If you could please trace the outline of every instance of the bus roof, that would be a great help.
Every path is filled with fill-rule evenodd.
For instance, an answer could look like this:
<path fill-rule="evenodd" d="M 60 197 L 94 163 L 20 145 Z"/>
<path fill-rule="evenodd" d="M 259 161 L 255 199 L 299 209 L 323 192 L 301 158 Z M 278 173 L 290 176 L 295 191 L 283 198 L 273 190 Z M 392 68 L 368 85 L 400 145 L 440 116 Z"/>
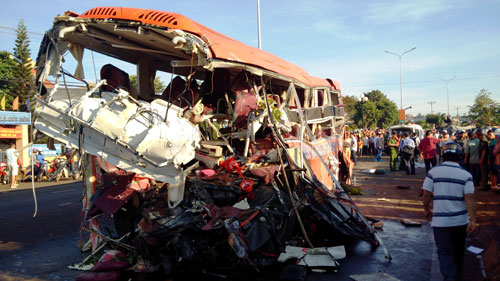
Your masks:
<path fill-rule="evenodd" d="M 338 81 L 310 76 L 304 69 L 267 52 L 250 46 L 215 31 L 192 20 L 184 16 L 179 14 L 148 9 L 131 8 L 121 7 L 95 7 L 77 16 L 81 18 L 110 19 L 115 19 L 134 21 L 163 27 L 167 28 L 178 29 L 197 35 L 206 42 L 210 49 L 213 58 L 256 66 L 292 78 L 312 87 L 331 87 L 336 90 L 341 90 Z"/>

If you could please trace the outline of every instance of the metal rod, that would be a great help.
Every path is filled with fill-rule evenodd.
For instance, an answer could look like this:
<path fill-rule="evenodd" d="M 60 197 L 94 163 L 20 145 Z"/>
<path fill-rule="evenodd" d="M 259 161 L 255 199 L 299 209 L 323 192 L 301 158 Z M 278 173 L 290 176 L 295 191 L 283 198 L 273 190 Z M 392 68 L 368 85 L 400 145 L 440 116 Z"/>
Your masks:
<path fill-rule="evenodd" d="M 260 0 L 257 0 L 257 15 L 258 31 L 258 48 L 261 49 L 262 49 L 261 44 L 261 33 L 260 16 Z"/>
<path fill-rule="evenodd" d="M 446 86 L 447 100 L 447 113 L 448 117 L 450 115 L 449 100 L 449 90 L 448 85 L 450 81 L 456 78 L 456 75 L 453 76 L 453 77 L 449 79 L 445 79 L 439 78 L 441 81 L 446 82 Z"/>

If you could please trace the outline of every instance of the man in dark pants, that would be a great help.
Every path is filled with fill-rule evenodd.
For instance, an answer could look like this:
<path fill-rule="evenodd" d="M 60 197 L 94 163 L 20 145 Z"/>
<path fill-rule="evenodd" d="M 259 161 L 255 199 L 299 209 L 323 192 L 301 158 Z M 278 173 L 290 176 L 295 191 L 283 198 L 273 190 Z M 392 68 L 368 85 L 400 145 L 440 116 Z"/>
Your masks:
<path fill-rule="evenodd" d="M 406 132 L 404 135 L 404 139 L 402 141 L 402 157 L 405 163 L 406 167 L 406 174 L 409 175 L 410 173 L 415 176 L 415 168 L 414 153 L 415 147 L 416 149 L 415 143 L 409 136 Z"/>
<path fill-rule="evenodd" d="M 465 159 L 464 161 L 466 165 L 469 165 L 469 170 L 472 175 L 475 186 L 479 186 L 481 174 L 480 173 L 480 159 L 479 152 L 480 140 L 478 139 L 477 130 L 476 133 L 469 133 L 469 139 L 465 147 Z"/>
<path fill-rule="evenodd" d="M 474 187 L 471 174 L 462 168 L 458 164 L 462 150 L 459 144 L 452 142 L 444 145 L 443 150 L 443 158 L 444 162 L 440 165 L 430 170 L 424 181 L 423 187 L 424 191 L 423 198 L 425 216 L 428 218 L 432 217 L 432 223 L 434 238 L 436 244 L 441 273 L 445 280 L 460 280 L 464 254 L 465 250 L 465 242 L 467 233 L 473 231 L 476 227 L 476 206 L 474 198 Z M 431 201 L 433 206 L 431 211 Z"/>
<path fill-rule="evenodd" d="M 420 143 L 418 146 L 420 153 L 422 159 L 424 159 L 426 174 L 431 168 L 431 164 L 433 168 L 434 167 L 435 167 L 437 163 L 436 155 L 436 144 L 440 142 L 439 141 L 436 137 L 435 139 L 433 132 L 431 130 L 427 130 L 426 135 L 424 139 L 420 141 Z"/>

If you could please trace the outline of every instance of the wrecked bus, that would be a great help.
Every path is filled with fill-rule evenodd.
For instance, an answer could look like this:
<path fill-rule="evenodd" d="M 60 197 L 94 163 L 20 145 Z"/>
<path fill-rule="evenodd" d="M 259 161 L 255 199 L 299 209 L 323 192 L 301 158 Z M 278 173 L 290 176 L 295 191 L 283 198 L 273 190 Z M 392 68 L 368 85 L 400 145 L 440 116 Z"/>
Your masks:
<path fill-rule="evenodd" d="M 36 130 L 64 144 L 80 155 L 84 183 L 82 232 L 89 233 L 88 239 L 81 243 L 82 250 L 91 250 L 89 257 L 75 268 L 86 268 L 106 250 L 113 249 L 130 258 L 119 267 L 145 272 L 156 271 L 171 274 L 184 270 L 204 272 L 238 268 L 256 269 L 275 264 L 280 256 L 295 246 L 309 249 L 337 245 L 340 237 L 348 236 L 367 241 L 375 246 L 382 244 L 375 230 L 339 184 L 349 178 L 349 160 L 344 157 L 341 149 L 344 124 L 344 111 L 338 82 L 309 76 L 306 71 L 271 54 L 236 41 L 179 14 L 152 10 L 116 7 L 97 7 L 80 14 L 68 12 L 56 17 L 52 28 L 45 33 L 36 62 L 38 93 L 34 121 Z M 136 85 L 132 83 L 129 74 L 108 61 L 123 61 L 136 68 Z M 154 80 L 161 72 L 170 80 L 163 92 L 155 93 Z M 85 71 L 100 73 L 98 80 L 92 83 L 85 79 Z M 75 72 L 69 73 L 66 61 L 74 57 Z M 98 53 L 108 59 L 95 59 Z"/>

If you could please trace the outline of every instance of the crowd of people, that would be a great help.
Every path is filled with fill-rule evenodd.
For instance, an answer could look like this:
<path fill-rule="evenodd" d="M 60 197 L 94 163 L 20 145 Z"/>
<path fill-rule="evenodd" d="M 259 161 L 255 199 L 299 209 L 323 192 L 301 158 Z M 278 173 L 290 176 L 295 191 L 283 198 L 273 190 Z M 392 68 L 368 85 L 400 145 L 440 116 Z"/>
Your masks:
<path fill-rule="evenodd" d="M 390 160 L 389 165 L 390 171 L 404 170 L 409 175 L 415 175 L 415 161 L 424 161 L 426 173 L 432 168 L 443 162 L 443 149 L 447 143 L 453 142 L 459 144 L 463 151 L 459 164 L 472 174 L 475 186 L 480 186 L 482 191 L 487 191 L 492 189 L 499 190 L 498 179 L 500 171 L 500 128 L 489 129 L 459 130 L 452 132 L 445 130 L 427 130 L 422 140 L 415 132 L 397 132 L 386 129 L 346 131 L 344 138 L 344 152 L 355 164 L 358 157 L 373 157 L 375 162 L 383 161 L 381 155 L 386 152 Z M 401 164 L 396 168 L 398 162 Z"/>
<path fill-rule="evenodd" d="M 500 169 L 500 129 L 492 130 L 494 129 L 476 129 L 468 131 L 461 130 L 450 136 L 445 131 L 436 136 L 434 131 L 426 131 L 426 137 L 420 143 L 419 149 L 422 151 L 423 157 L 427 172 L 438 163 L 442 163 L 442 151 L 445 144 L 450 143 L 454 143 L 459 144 L 462 150 L 459 161 L 459 165 L 471 173 L 474 185 L 479 186 L 481 191 L 487 191 L 492 189 L 499 190 L 498 180 Z"/>

